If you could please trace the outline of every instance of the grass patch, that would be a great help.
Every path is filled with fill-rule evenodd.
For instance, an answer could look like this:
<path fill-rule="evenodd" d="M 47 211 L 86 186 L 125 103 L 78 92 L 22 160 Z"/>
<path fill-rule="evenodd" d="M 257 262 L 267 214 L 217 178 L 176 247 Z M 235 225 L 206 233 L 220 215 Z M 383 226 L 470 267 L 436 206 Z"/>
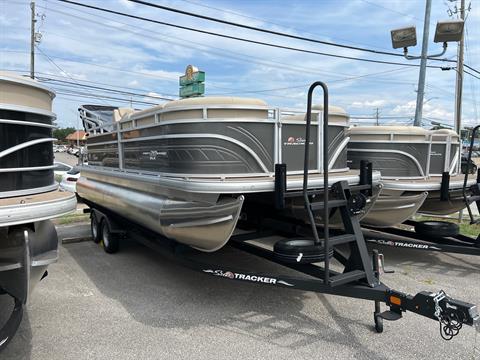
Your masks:
<path fill-rule="evenodd" d="M 417 221 L 442 221 L 454 223 L 460 226 L 460 233 L 467 236 L 477 237 L 480 233 L 480 224 L 475 224 L 471 225 L 469 220 L 464 220 L 460 223 L 459 224 L 458 219 L 452 218 L 440 218 L 423 216 L 419 216 L 414 219 Z"/>
<path fill-rule="evenodd" d="M 71 214 L 67 214 L 61 217 L 54 219 L 53 222 L 57 225 L 63 225 L 82 222 L 86 222 L 89 221 L 89 214 L 77 213 L 73 213 Z"/>

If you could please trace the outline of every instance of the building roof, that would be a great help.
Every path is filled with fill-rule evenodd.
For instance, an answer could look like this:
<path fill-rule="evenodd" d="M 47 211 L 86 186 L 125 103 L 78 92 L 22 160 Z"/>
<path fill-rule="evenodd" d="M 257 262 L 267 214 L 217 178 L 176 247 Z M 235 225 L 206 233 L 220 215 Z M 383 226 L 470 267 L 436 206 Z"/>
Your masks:
<path fill-rule="evenodd" d="M 68 140 L 75 141 L 78 139 L 82 141 L 85 141 L 86 139 L 86 132 L 81 130 L 78 130 L 68 135 L 65 139 Z"/>

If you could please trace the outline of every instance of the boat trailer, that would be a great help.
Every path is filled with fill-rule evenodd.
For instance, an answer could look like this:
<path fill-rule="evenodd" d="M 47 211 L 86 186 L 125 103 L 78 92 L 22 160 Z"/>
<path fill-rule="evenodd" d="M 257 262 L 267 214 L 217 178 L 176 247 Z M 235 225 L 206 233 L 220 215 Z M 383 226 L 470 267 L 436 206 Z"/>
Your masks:
<path fill-rule="evenodd" d="M 365 208 L 367 196 L 372 194 L 372 165 L 363 161 L 360 173 L 360 184 L 353 186 L 340 182 L 321 189 L 308 189 L 309 146 L 305 146 L 304 180 L 303 191 L 286 190 L 286 167 L 283 163 L 276 166 L 275 189 L 272 201 L 276 206 L 246 203 L 238 228 L 244 232 L 233 235 L 226 245 L 297 272 L 300 276 L 272 274 L 220 265 L 213 254 L 202 252 L 164 237 L 134 223 L 97 204 L 85 201 L 89 208 L 84 212 L 91 212 L 92 234 L 97 242 L 108 242 L 107 252 L 116 252 L 119 238 L 127 236 L 175 260 L 185 266 L 209 276 L 248 283 L 329 294 L 367 300 L 374 302 L 373 318 L 376 332 L 383 332 L 383 320 L 394 321 L 402 318 L 403 313 L 409 311 L 438 322 L 442 339 L 449 340 L 458 335 L 463 325 L 476 326 L 480 323 L 480 316 L 476 306 L 451 297 L 442 290 L 436 293 L 425 291 L 412 295 L 390 288 L 379 280 L 383 270 L 383 256 L 375 250 L 370 258 L 358 217 Z M 328 88 L 323 82 L 316 82 L 309 88 L 307 113 L 306 144 L 310 144 L 311 105 L 314 88 L 321 86 L 324 92 L 324 111 L 323 115 L 324 137 L 324 184 L 328 184 Z M 284 215 L 285 199 L 303 194 L 307 216 L 311 220 L 307 223 Z M 341 215 L 344 231 L 339 234 L 330 229 L 329 218 L 335 211 Z M 343 271 L 336 271 L 330 268 L 331 257 L 343 267 Z M 267 243 L 273 236 L 279 236 L 283 238 L 272 246 Z M 350 249 L 348 256 L 338 248 L 342 243 Z M 318 225 L 318 211 L 322 211 L 323 227 Z M 100 233 L 96 227 L 100 223 L 104 224 Z M 385 303 L 388 309 L 381 311 L 381 303 Z M 317 195 L 324 200 L 316 202 Z M 199 260 L 206 257 L 207 261 Z"/>

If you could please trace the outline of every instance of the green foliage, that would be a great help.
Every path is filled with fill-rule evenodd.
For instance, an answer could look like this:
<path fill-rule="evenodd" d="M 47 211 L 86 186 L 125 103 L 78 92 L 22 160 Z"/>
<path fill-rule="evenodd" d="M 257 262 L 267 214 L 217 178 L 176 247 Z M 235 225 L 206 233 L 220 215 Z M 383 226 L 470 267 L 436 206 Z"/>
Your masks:
<path fill-rule="evenodd" d="M 65 128 L 58 128 L 54 130 L 53 131 L 53 137 L 59 140 L 57 141 L 59 142 L 64 142 L 66 137 L 70 134 L 76 131 L 76 129 L 72 127 L 69 127 Z"/>

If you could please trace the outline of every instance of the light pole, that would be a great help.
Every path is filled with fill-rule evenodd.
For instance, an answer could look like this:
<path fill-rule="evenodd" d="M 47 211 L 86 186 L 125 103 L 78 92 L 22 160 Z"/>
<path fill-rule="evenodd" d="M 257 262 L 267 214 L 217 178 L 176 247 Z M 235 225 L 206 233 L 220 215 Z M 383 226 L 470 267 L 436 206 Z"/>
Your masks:
<path fill-rule="evenodd" d="M 408 47 L 415 46 L 417 43 L 416 30 L 415 26 L 411 26 L 393 30 L 391 31 L 392 47 L 395 49 L 400 48 L 404 48 L 404 57 L 408 60 L 421 60 L 420 67 L 417 96 L 414 126 L 421 126 L 426 72 L 427 59 L 439 57 L 446 53 L 448 42 L 458 42 L 463 37 L 464 20 L 450 20 L 437 22 L 436 30 L 434 40 L 435 43 L 443 42 L 443 50 L 439 54 L 427 55 L 428 49 L 428 42 L 431 4 L 431 0 L 426 0 L 426 7 L 422 46 L 422 52 L 420 56 L 414 56 L 408 55 Z"/>

